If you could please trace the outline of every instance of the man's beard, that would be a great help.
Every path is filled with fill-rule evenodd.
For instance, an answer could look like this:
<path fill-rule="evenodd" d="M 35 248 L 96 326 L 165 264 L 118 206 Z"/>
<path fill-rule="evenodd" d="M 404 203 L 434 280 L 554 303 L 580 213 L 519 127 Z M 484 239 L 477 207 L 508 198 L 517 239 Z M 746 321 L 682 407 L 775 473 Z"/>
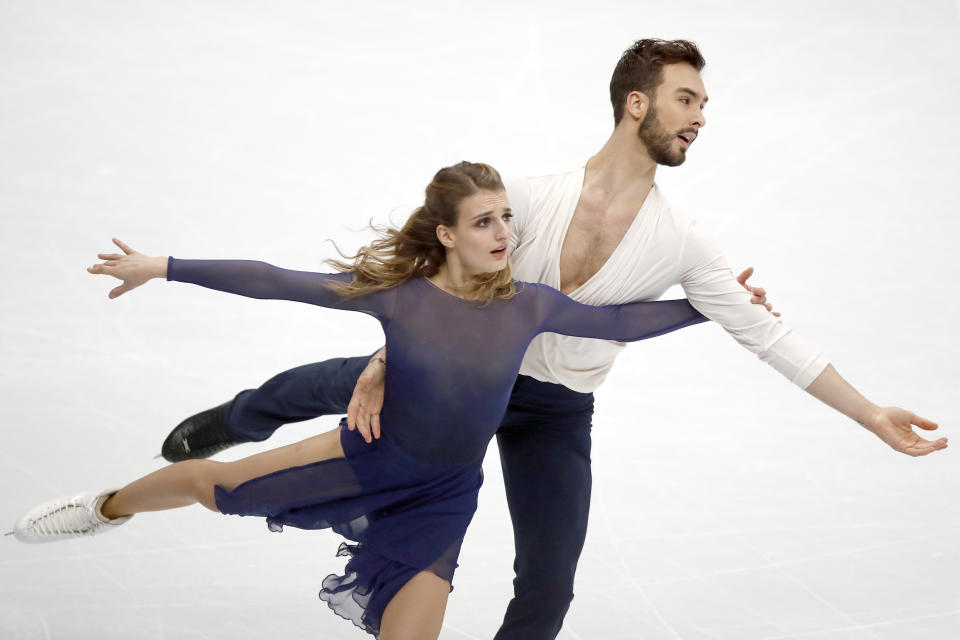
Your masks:
<path fill-rule="evenodd" d="M 655 103 L 651 101 L 649 110 L 638 129 L 638 135 L 652 160 L 659 165 L 670 166 L 680 166 L 685 160 L 685 150 L 681 149 L 677 151 L 673 150 L 673 145 L 676 135 L 667 131 L 660 122 Z"/>

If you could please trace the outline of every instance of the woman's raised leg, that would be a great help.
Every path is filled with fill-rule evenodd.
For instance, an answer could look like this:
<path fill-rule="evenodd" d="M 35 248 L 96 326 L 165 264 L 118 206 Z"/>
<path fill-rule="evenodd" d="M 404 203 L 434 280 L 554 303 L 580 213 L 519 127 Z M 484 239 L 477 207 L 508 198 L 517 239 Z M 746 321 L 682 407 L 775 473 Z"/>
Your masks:
<path fill-rule="evenodd" d="M 389 602 L 381 619 L 380 640 L 434 640 L 439 636 L 450 590 L 450 583 L 430 571 L 421 571 L 406 583 Z"/>
<path fill-rule="evenodd" d="M 213 488 L 218 485 L 229 490 L 251 479 L 286 468 L 300 466 L 328 459 L 345 457 L 339 439 L 340 427 L 296 443 L 226 463 L 207 460 L 191 460 L 175 463 L 147 475 L 125 486 L 105 501 L 101 507 L 102 515 L 111 519 L 142 512 L 170 509 L 198 503 L 217 512 Z"/>

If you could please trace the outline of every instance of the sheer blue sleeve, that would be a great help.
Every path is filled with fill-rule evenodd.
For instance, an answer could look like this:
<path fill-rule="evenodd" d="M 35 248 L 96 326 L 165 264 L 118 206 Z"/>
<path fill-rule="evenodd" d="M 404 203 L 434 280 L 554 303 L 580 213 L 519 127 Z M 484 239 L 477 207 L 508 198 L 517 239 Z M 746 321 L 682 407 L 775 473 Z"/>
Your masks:
<path fill-rule="evenodd" d="M 359 296 L 347 297 L 328 287 L 330 283 L 349 283 L 353 277 L 352 272 L 328 274 L 283 269 L 263 262 L 242 260 L 181 260 L 170 257 L 168 261 L 167 280 L 191 283 L 208 288 L 252 298 L 296 301 L 325 307 L 365 312 L 383 321 L 391 318 L 396 289 L 389 289 Z"/>
<path fill-rule="evenodd" d="M 558 291 L 544 285 L 525 284 L 524 287 L 536 287 L 538 314 L 541 332 L 552 332 L 571 336 L 606 339 L 627 342 L 650 338 L 709 320 L 693 308 L 686 299 L 627 303 L 620 305 L 596 306 L 585 305 L 575 301 Z"/>

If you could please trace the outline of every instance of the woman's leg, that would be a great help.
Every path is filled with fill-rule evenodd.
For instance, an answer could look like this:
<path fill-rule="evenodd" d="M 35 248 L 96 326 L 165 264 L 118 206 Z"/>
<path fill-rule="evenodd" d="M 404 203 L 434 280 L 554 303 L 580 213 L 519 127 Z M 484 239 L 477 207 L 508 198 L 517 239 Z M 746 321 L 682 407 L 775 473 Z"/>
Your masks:
<path fill-rule="evenodd" d="M 406 583 L 389 602 L 381 619 L 380 640 L 435 640 L 439 635 L 451 584 L 430 571 L 421 571 Z"/>
<path fill-rule="evenodd" d="M 251 456 L 237 461 L 224 463 L 207 460 L 191 460 L 175 463 L 145 476 L 127 485 L 104 502 L 101 508 L 101 514 L 110 519 L 141 512 L 170 509 L 198 503 L 217 512 L 213 488 L 218 485 L 230 490 L 248 480 L 290 467 L 300 466 L 328 459 L 345 457 L 339 440 L 340 428 L 333 430 L 296 443 Z"/>

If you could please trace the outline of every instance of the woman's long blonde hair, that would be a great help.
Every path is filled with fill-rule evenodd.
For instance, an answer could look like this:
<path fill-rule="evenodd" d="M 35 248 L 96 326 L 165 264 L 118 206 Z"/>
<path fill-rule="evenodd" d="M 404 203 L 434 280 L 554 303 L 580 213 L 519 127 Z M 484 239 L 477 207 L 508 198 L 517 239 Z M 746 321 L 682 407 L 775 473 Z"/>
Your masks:
<path fill-rule="evenodd" d="M 347 296 L 354 296 L 394 287 L 412 278 L 433 276 L 446 261 L 446 249 L 439 241 L 436 231 L 438 225 L 452 227 L 457 225 L 459 202 L 481 190 L 502 191 L 504 187 L 499 173 L 488 164 L 464 162 L 440 169 L 425 190 L 425 202 L 413 212 L 401 229 L 373 227 L 380 237 L 351 256 L 341 253 L 350 262 L 333 259 L 326 261 L 341 272 L 354 272 L 354 279 L 348 284 L 329 285 L 335 290 Z M 496 299 L 509 299 L 515 294 L 509 261 L 500 271 L 475 275 L 469 289 L 463 292 L 466 298 L 483 303 Z"/>

